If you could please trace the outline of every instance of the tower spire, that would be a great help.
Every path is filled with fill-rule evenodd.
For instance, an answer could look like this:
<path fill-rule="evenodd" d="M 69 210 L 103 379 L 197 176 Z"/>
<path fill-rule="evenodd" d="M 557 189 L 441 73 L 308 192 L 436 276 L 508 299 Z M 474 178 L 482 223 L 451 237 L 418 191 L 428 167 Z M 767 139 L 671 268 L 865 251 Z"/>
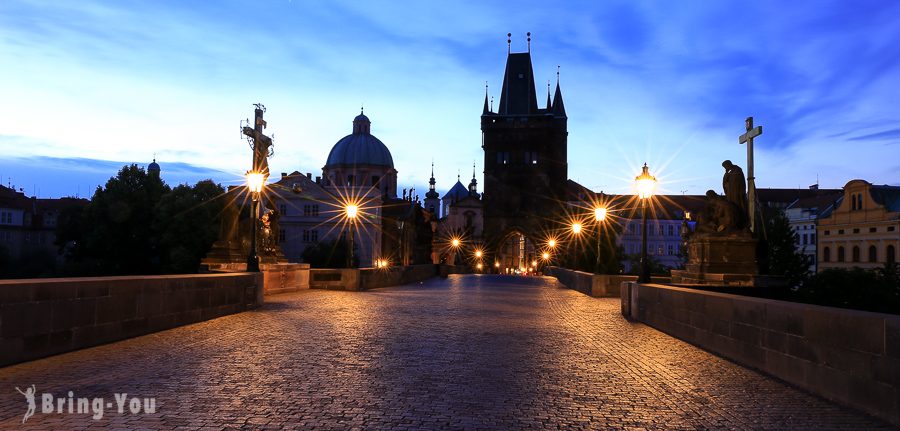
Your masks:
<path fill-rule="evenodd" d="M 560 66 L 558 66 L 557 75 L 557 84 L 553 100 L 551 112 L 558 117 L 566 117 L 566 114 L 562 96 L 560 86 L 560 71 L 559 73 Z"/>
<path fill-rule="evenodd" d="M 512 53 L 511 52 L 511 33 L 509 33 L 507 34 L 508 38 L 508 54 Z"/>
<path fill-rule="evenodd" d="M 475 177 L 476 175 L 476 165 L 474 160 L 473 163 L 473 175 L 468 187 L 469 193 L 469 195 L 477 198 L 478 197 L 477 188 L 477 181 Z"/>
<path fill-rule="evenodd" d="M 551 109 L 551 89 L 550 84 L 551 86 L 550 80 L 548 80 L 547 85 L 547 93 L 546 110 L 549 112 Z"/>
<path fill-rule="evenodd" d="M 488 98 L 488 84 L 486 80 L 485 82 L 485 99 L 484 101 L 483 114 L 481 115 L 485 115 L 489 113 Z"/>
<path fill-rule="evenodd" d="M 531 44 L 531 33 L 529 32 L 527 32 L 527 43 L 528 51 L 530 54 L 531 50 L 530 51 Z"/>

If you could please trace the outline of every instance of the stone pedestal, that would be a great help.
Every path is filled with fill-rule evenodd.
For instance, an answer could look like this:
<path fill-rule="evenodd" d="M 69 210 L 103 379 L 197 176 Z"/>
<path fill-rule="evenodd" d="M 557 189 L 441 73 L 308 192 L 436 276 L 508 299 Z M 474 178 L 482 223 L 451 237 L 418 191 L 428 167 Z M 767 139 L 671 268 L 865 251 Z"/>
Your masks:
<path fill-rule="evenodd" d="M 262 264 L 260 269 L 264 276 L 264 294 L 268 295 L 291 292 L 310 288 L 310 265 L 303 263 L 279 263 L 275 264 Z"/>
<path fill-rule="evenodd" d="M 688 254 L 689 258 L 684 270 L 672 270 L 672 283 L 678 285 L 737 286 L 751 287 L 766 284 L 767 277 L 759 277 L 756 259 L 757 241 L 748 234 L 740 234 L 727 235 L 711 235 L 697 234 L 688 241 Z"/>

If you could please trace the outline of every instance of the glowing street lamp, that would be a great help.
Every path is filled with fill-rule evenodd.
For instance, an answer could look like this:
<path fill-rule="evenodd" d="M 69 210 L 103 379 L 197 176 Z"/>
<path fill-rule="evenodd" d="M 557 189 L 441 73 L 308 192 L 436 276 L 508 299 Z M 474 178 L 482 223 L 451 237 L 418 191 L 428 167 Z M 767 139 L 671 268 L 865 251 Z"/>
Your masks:
<path fill-rule="evenodd" d="M 548 240 L 547 245 L 552 249 L 556 247 L 557 243 L 555 239 L 552 238 Z"/>
<path fill-rule="evenodd" d="M 451 265 L 455 265 L 456 263 L 456 258 L 458 250 L 461 244 L 461 240 L 457 237 L 452 237 L 450 243 L 452 248 L 452 252 Z"/>
<path fill-rule="evenodd" d="M 345 205 L 345 215 L 348 219 L 349 239 L 349 247 L 347 267 L 349 268 L 353 267 L 354 257 L 354 230 L 353 228 L 359 213 L 359 206 L 353 203 Z"/>
<path fill-rule="evenodd" d="M 574 234 L 579 235 L 582 231 L 582 224 L 579 222 L 575 222 L 571 224 L 571 229 Z"/>
<path fill-rule="evenodd" d="M 641 201 L 642 213 L 642 233 L 641 266 L 638 281 L 640 283 L 650 283 L 650 275 L 649 264 L 647 256 L 647 231 L 648 201 L 652 197 L 656 184 L 656 178 L 649 174 L 647 163 L 644 163 L 641 175 L 635 177 L 636 187 Z"/>
<path fill-rule="evenodd" d="M 550 257 L 550 254 L 547 252 L 543 252 L 542 254 L 542 258 L 544 261 L 548 261 Z"/>
<path fill-rule="evenodd" d="M 475 253 L 475 257 L 481 259 L 483 255 L 483 252 L 480 250 L 476 250 Z"/>
<path fill-rule="evenodd" d="M 607 208 L 598 206 L 594 208 L 594 216 L 597 228 L 597 241 L 596 260 L 595 273 L 599 273 L 601 264 L 601 249 L 602 233 L 603 223 L 607 216 Z"/>
<path fill-rule="evenodd" d="M 257 241 L 259 213 L 259 203 L 260 195 L 264 186 L 266 177 L 263 173 L 252 171 L 248 171 L 246 175 L 248 191 L 251 193 L 251 217 L 253 221 L 252 226 L 251 242 L 247 262 L 247 272 L 259 272 L 259 258 L 257 248 Z"/>

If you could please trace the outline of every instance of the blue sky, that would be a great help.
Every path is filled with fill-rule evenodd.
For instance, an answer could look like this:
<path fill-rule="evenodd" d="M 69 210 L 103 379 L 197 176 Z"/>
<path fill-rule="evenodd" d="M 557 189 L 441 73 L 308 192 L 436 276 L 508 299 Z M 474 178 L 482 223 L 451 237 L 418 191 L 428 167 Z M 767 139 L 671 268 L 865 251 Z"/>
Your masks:
<path fill-rule="evenodd" d="M 569 118 L 569 176 L 592 189 L 626 194 L 645 160 L 660 180 L 661 192 L 700 194 L 709 188 L 721 188 L 721 161 L 728 158 L 745 167 L 747 150 L 737 142 L 745 117 L 752 114 L 765 131 L 755 144 L 758 187 L 805 187 L 819 180 L 822 187 L 839 187 L 857 177 L 881 184 L 900 184 L 900 19 L 900 3 L 887 1 L 506 2 L 214 1 L 0 1 L 0 177 L 41 196 L 84 195 L 126 163 L 147 164 L 155 154 L 170 185 L 206 177 L 233 184 L 249 166 L 250 151 L 238 132 L 239 121 L 252 116 L 252 103 L 266 104 L 269 133 L 275 133 L 274 172 L 320 172 L 331 146 L 349 132 L 362 103 L 372 121 L 372 132 L 391 149 L 401 188 L 414 186 L 424 195 L 432 158 L 441 192 L 451 187 L 459 170 L 466 181 L 476 161 L 480 185 L 483 161 L 479 125 L 485 80 L 497 97 L 505 63 L 507 31 L 513 33 L 512 51 L 525 51 L 525 32 L 533 32 L 532 51 L 539 95 L 561 65 L 561 83 Z"/>

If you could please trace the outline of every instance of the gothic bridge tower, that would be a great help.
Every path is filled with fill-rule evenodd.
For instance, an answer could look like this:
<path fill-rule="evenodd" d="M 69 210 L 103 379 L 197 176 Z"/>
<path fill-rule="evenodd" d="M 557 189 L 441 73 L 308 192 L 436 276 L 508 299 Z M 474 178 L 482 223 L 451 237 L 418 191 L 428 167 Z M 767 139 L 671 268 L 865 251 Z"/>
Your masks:
<path fill-rule="evenodd" d="M 538 107 L 530 50 L 530 36 L 529 32 L 529 52 L 508 54 L 498 108 L 495 113 L 486 93 L 481 122 L 484 156 L 484 230 L 486 238 L 502 267 L 514 269 L 527 268 L 535 256 L 539 256 L 544 237 L 561 215 L 567 180 L 567 118 L 560 88 L 558 71 L 555 93 L 551 104 L 548 84 L 547 104 L 545 108 Z"/>

